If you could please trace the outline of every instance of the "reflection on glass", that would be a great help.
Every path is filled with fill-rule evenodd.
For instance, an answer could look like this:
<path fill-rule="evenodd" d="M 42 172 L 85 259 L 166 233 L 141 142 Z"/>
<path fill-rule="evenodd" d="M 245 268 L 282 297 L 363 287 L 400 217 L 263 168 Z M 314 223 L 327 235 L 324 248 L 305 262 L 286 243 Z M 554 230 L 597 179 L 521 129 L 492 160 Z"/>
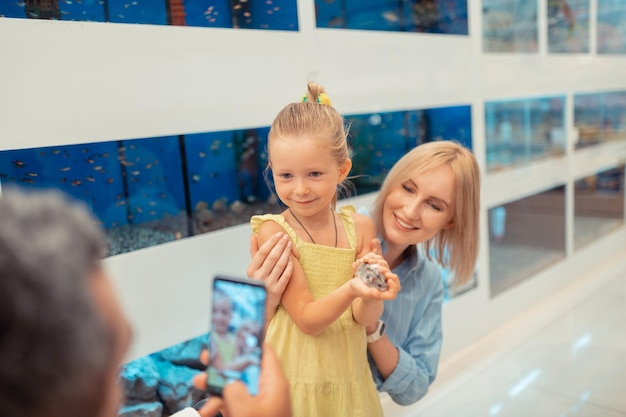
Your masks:
<path fill-rule="evenodd" d="M 565 257 L 565 187 L 559 187 L 498 207 L 489 210 L 489 223 L 490 243 L 489 247 L 490 265 L 490 288 L 491 296 L 495 296 L 503 292 L 557 261 Z"/>
<path fill-rule="evenodd" d="M 620 166 L 579 180 L 575 182 L 574 205 L 575 216 L 574 225 L 574 248 L 577 250 L 624 224 L 624 167 Z"/>
<path fill-rule="evenodd" d="M 268 1 L 230 0 L 207 1 L 187 0 L 101 0 L 95 1 L 45 0 L 2 0 L 0 4 L 0 17 L 85 21 L 188 26 L 283 30 L 298 31 L 296 0 L 274 0 Z"/>
<path fill-rule="evenodd" d="M 597 5 L 597 50 L 599 54 L 626 54 L 626 3 L 622 0 L 598 0 Z"/>
<path fill-rule="evenodd" d="M 485 103 L 486 127 L 487 164 L 487 171 L 495 171 L 527 163 L 539 159 L 563 155 L 565 150 L 564 105 L 565 101 L 564 97 L 546 97 L 542 98 Z"/>
<path fill-rule="evenodd" d="M 483 27 L 483 52 L 538 52 L 537 2 L 525 0 L 483 0 L 482 5 Z"/>
<path fill-rule="evenodd" d="M 574 122 L 575 126 L 578 130 L 578 140 L 576 144 L 577 149 L 608 141 L 615 140 L 626 139 L 626 91 L 618 91 L 620 92 L 596 93 L 575 95 L 574 100 L 575 111 L 574 114 Z"/>
<path fill-rule="evenodd" d="M 548 29 L 548 50 L 552 53 L 568 52 L 572 53 L 579 52 L 577 53 L 589 52 L 589 0 L 548 0 L 547 5 Z"/>
<path fill-rule="evenodd" d="M 468 35 L 467 0 L 411 0 L 407 1 L 383 0 L 315 0 L 317 28 L 332 28 L 430 33 Z"/>

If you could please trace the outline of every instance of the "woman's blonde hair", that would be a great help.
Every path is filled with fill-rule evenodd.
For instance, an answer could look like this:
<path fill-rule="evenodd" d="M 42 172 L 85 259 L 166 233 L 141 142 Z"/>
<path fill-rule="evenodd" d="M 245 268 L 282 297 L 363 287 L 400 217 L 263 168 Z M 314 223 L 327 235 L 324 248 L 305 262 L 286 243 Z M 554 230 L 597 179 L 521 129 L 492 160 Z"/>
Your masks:
<path fill-rule="evenodd" d="M 386 237 L 383 224 L 383 211 L 384 203 L 389 194 L 407 180 L 447 163 L 452 170 L 454 178 L 453 211 L 452 226 L 448 229 L 443 229 L 434 237 L 423 243 L 426 254 L 430 258 L 432 248 L 437 261 L 454 272 L 456 283 L 464 283 L 472 276 L 476 263 L 478 251 L 480 192 L 480 173 L 476 159 L 468 149 L 453 141 L 437 141 L 421 145 L 413 149 L 401 158 L 388 173 L 374 203 L 373 217 L 379 236 Z"/>
<path fill-rule="evenodd" d="M 332 107 L 323 87 L 317 83 L 309 82 L 307 92 L 301 102 L 289 104 L 282 109 L 275 118 L 271 126 L 268 137 L 268 169 L 271 168 L 271 142 L 277 138 L 295 138 L 305 135 L 320 141 L 321 144 L 325 144 L 340 167 L 350 158 L 347 142 L 348 127 L 344 123 L 343 117 Z M 350 190 L 350 185 L 346 181 L 338 186 L 347 196 Z M 334 209 L 338 198 L 336 193 L 332 205 Z"/>

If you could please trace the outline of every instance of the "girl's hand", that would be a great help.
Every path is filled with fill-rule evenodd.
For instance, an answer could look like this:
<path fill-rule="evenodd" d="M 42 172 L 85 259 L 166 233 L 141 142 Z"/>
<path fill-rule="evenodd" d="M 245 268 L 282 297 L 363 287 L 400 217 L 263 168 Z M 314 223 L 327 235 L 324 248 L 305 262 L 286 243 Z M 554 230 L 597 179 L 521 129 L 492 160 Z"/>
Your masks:
<path fill-rule="evenodd" d="M 387 290 L 383 291 L 370 287 L 359 277 L 354 277 L 349 281 L 351 289 L 353 290 L 358 297 L 371 300 L 391 300 L 395 299 L 400 288 L 400 284 L 397 275 L 391 272 L 387 272 L 385 275 L 386 281 L 389 287 Z"/>
<path fill-rule="evenodd" d="M 392 300 L 396 298 L 397 294 L 400 290 L 400 284 L 398 276 L 390 270 L 388 263 L 382 256 L 374 252 L 370 252 L 353 263 L 353 269 L 355 272 L 360 263 L 375 264 L 384 276 L 388 286 L 388 290 L 382 291 L 370 287 L 358 277 L 352 278 L 362 282 L 361 284 L 351 283 L 352 288 L 356 291 L 359 296 L 363 298 L 385 300 Z"/>

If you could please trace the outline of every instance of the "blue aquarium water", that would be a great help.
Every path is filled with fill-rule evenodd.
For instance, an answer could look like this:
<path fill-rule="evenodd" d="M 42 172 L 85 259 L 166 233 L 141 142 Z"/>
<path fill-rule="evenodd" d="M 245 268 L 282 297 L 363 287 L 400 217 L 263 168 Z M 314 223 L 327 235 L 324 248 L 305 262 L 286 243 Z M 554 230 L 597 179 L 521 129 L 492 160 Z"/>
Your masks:
<path fill-rule="evenodd" d="M 317 28 L 330 28 L 427 33 L 462 35 L 468 35 L 468 23 L 467 0 L 412 0 L 408 1 L 376 0 L 315 0 Z"/>
<path fill-rule="evenodd" d="M 421 144 L 438 140 L 454 140 L 472 150 L 471 121 L 471 109 L 469 105 L 428 109 L 365 114 L 346 116 L 346 120 L 350 122 L 350 144 L 352 152 L 353 167 L 351 175 L 355 177 L 351 180 L 357 186 L 357 193 L 361 193 L 378 190 L 386 174 L 396 161 L 412 148 Z"/>
<path fill-rule="evenodd" d="M 227 28 L 241 28 L 298 31 L 297 4 L 296 0 L 268 0 L 264 1 L 216 0 L 50 0 L 43 2 L 36 0 L 1 0 L 0 5 L 0 17 L 104 22 L 160 25 L 172 25 Z"/>

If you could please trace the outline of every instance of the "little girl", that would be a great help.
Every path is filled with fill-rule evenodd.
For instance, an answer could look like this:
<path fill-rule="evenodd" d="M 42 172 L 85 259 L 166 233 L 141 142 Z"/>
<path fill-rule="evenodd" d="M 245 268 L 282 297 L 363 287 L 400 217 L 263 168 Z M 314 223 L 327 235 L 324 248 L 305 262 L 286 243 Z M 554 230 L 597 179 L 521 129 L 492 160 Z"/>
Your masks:
<path fill-rule="evenodd" d="M 267 329 L 266 340 L 274 346 L 290 383 L 290 392 L 294 416 L 383 416 L 382 409 L 367 361 L 365 326 L 375 323 L 382 313 L 383 300 L 395 299 L 400 286 L 397 276 L 389 271 L 387 263 L 380 257 L 368 257 L 366 262 L 377 263 L 386 278 L 388 289 L 383 291 L 368 287 L 360 278 L 354 277 L 355 261 L 370 252 L 369 242 L 376 236 L 373 222 L 366 216 L 355 213 L 353 207 L 345 207 L 336 212 L 337 188 L 341 187 L 351 168 L 343 118 L 332 106 L 322 87 L 310 82 L 307 93 L 302 102 L 287 105 L 276 117 L 269 132 L 268 143 L 269 163 L 276 193 L 287 209 L 279 215 L 253 216 L 251 223 L 260 245 L 278 232 L 287 232 L 297 248 L 300 257 L 293 259 L 294 269 L 279 306 Z"/>
<path fill-rule="evenodd" d="M 232 304 L 228 296 L 221 290 L 217 288 L 215 297 L 215 301 L 212 308 L 213 326 L 211 334 L 211 345 L 210 350 L 213 355 L 213 362 L 214 366 L 209 369 L 209 379 L 212 384 L 219 386 L 223 385 L 227 380 L 224 374 L 224 371 L 229 363 L 235 359 L 236 349 L 237 344 L 236 335 L 230 330 L 232 315 Z"/>

